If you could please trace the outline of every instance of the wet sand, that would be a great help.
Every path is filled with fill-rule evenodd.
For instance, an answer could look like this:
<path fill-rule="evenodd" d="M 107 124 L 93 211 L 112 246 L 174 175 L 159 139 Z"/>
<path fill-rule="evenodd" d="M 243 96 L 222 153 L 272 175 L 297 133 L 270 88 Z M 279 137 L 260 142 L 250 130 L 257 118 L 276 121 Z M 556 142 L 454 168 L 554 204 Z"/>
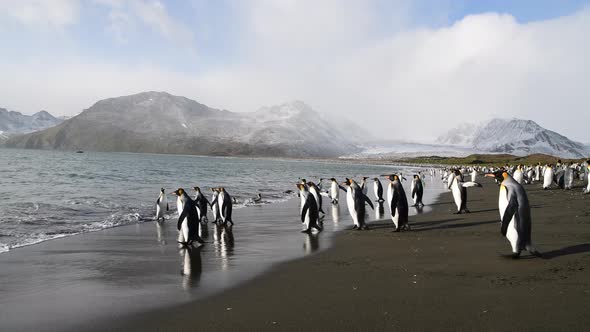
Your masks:
<path fill-rule="evenodd" d="M 259 331 L 263 330 L 324 331 L 370 331 L 375 330 L 424 331 L 508 331 L 512 330 L 573 331 L 587 330 L 590 325 L 590 195 L 583 196 L 580 190 L 566 192 L 558 189 L 543 192 L 540 184 L 526 186 L 532 207 L 533 223 L 533 240 L 537 248 L 544 253 L 546 259 L 532 258 L 525 253 L 519 261 L 501 257 L 510 253 L 509 244 L 500 234 L 499 214 L 497 209 L 498 187 L 491 181 L 483 180 L 484 188 L 468 188 L 470 214 L 456 215 L 450 194 L 443 194 L 431 213 L 411 217 L 412 232 L 392 233 L 390 221 L 374 222 L 370 231 L 343 231 L 337 235 L 334 247 L 312 256 L 279 265 L 270 272 L 235 288 L 205 299 L 154 311 L 114 318 L 92 326 L 98 330 L 210 330 Z"/>

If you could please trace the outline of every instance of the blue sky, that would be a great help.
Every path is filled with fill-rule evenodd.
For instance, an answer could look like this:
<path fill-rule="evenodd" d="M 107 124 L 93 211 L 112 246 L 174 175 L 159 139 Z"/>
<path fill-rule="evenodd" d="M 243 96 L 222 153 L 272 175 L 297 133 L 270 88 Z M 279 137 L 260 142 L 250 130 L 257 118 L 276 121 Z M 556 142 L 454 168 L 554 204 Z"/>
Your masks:
<path fill-rule="evenodd" d="M 558 0 L 435 1 L 383 0 L 361 1 L 329 0 L 216 0 L 158 1 L 152 0 L 23 0 L 19 1 L 0 1 L 0 37 L 3 41 L 1 70 L 10 77 L 0 88 L 0 106 L 30 114 L 42 108 L 56 114 L 76 114 L 99 99 L 149 90 L 164 90 L 191 98 L 215 107 L 239 111 L 251 111 L 261 106 L 296 99 L 304 100 L 323 113 L 356 118 L 360 109 L 366 109 L 373 118 L 396 111 L 403 120 L 409 114 L 423 114 L 434 120 L 443 120 L 446 114 L 454 114 L 458 119 L 478 121 L 495 116 L 531 118 L 552 129 L 570 132 L 586 142 L 583 125 L 557 119 L 552 115 L 564 106 L 577 117 L 587 119 L 583 112 L 590 104 L 580 86 L 586 84 L 588 49 L 586 39 L 590 18 L 588 1 Z M 422 138 L 428 139 L 444 129 L 433 126 Z M 389 135 L 390 131 L 384 123 L 376 132 Z M 403 129 L 396 136 L 408 135 L 411 131 Z"/>

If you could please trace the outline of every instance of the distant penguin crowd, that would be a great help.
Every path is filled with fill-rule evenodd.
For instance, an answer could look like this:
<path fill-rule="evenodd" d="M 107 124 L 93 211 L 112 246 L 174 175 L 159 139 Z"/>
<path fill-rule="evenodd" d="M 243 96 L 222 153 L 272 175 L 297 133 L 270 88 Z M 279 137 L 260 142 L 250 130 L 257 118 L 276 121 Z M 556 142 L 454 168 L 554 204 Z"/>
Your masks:
<path fill-rule="evenodd" d="M 412 231 L 409 216 L 410 207 L 420 209 L 426 204 L 423 202 L 426 174 L 433 179 L 439 175 L 443 184 L 452 194 L 456 214 L 469 213 L 467 194 L 469 188 L 481 188 L 482 184 L 477 180 L 483 176 L 493 178 L 499 187 L 498 207 L 500 216 L 501 234 L 508 240 L 512 252 L 509 256 L 513 258 L 519 258 L 523 250 L 535 256 L 543 256 L 532 244 L 532 224 L 529 200 L 524 186 L 538 184 L 545 190 L 556 188 L 564 190 L 574 190 L 577 181 L 582 181 L 582 194 L 590 194 L 590 161 L 562 163 L 560 159 L 554 164 L 536 165 L 470 166 L 433 167 L 413 175 L 411 179 L 409 196 L 414 204 L 409 206 L 408 198 L 402 182 L 408 180 L 401 174 L 386 174 L 372 178 L 373 193 L 380 210 L 383 214 L 383 204 L 386 203 L 394 232 Z M 375 211 L 374 203 L 367 195 L 369 191 L 369 177 L 361 177 L 358 182 L 352 178 L 346 178 L 340 183 L 335 177 L 327 180 L 321 177 L 317 183 L 300 178 L 295 184 L 299 198 L 299 213 L 302 226 L 302 232 L 311 234 L 323 231 L 324 205 L 323 197 L 327 197 L 334 210 L 341 202 L 341 190 L 351 218 L 353 230 L 367 230 L 371 227 L 367 222 L 367 205 Z M 207 224 L 207 211 L 211 209 L 214 224 L 231 228 L 234 224 L 232 217 L 233 204 L 237 201 L 222 187 L 211 188 L 212 195 L 209 201 L 198 186 L 191 188 L 195 192 L 194 199 L 181 187 L 171 193 L 176 195 L 178 242 L 183 247 L 201 246 L 204 242 L 200 235 L 200 227 Z M 164 211 L 170 211 L 164 187 L 157 198 L 155 221 L 160 222 L 165 220 Z M 249 201 L 256 205 L 263 200 L 260 193 Z M 329 181 L 328 189 L 324 189 L 323 181 Z M 387 181 L 385 191 L 380 177 Z"/>

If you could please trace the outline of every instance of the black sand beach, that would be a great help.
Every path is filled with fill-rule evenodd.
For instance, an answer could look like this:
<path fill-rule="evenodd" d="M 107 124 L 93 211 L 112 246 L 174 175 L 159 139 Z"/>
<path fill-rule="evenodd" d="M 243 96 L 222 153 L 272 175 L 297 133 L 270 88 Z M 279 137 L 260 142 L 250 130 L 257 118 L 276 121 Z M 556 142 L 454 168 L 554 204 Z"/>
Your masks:
<path fill-rule="evenodd" d="M 335 246 L 316 255 L 280 265 L 271 272 L 223 294 L 188 304 L 107 321 L 95 326 L 96 330 L 224 330 L 247 331 L 274 330 L 355 331 L 386 330 L 415 331 L 425 330 L 472 331 L 507 331 L 511 330 L 576 331 L 587 330 L 590 319 L 590 213 L 589 196 L 582 196 L 580 191 L 541 190 L 539 184 L 527 186 L 533 214 L 533 240 L 546 259 L 532 258 L 525 254 L 520 260 L 507 259 L 500 255 L 510 253 L 508 242 L 500 234 L 497 204 L 498 188 L 493 182 L 485 180 L 483 188 L 469 188 L 471 214 L 453 215 L 454 207 L 450 194 L 443 194 L 441 200 L 433 206 L 433 212 L 411 218 L 414 232 L 392 233 L 389 221 L 373 223 L 371 232 L 345 231 L 337 236 Z"/>

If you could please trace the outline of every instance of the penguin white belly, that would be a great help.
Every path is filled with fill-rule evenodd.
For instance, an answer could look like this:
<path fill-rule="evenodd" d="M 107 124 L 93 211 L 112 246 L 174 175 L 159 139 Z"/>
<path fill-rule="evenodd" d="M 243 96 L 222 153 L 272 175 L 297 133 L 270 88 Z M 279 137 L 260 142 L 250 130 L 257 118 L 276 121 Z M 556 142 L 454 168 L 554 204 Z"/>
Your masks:
<path fill-rule="evenodd" d="M 390 210 L 391 213 L 391 204 L 393 197 L 393 188 L 391 182 L 388 186 L 387 195 L 388 207 Z"/>
<path fill-rule="evenodd" d="M 457 207 L 457 211 L 460 211 L 462 203 L 461 194 L 460 187 L 459 189 L 459 184 L 455 181 L 452 186 L 451 189 L 455 203 Z"/>
<path fill-rule="evenodd" d="M 550 187 L 553 180 L 553 174 L 552 170 L 549 169 L 545 171 L 543 183 L 543 189 L 548 188 Z"/>
<path fill-rule="evenodd" d="M 374 191 L 375 199 L 378 200 L 379 198 L 378 191 L 378 187 L 376 183 L 374 186 Z"/>
<path fill-rule="evenodd" d="M 348 189 L 347 194 L 347 205 L 348 209 L 353 221 L 354 225 L 358 227 L 359 225 L 358 221 L 358 217 L 355 209 L 354 200 L 351 189 Z"/>
<path fill-rule="evenodd" d="M 590 172 L 588 172 L 587 177 L 587 181 L 588 183 L 586 189 L 586 193 L 590 193 Z"/>
<path fill-rule="evenodd" d="M 514 180 L 520 184 L 522 184 L 523 178 L 523 174 L 521 170 L 516 170 L 514 173 L 514 177 L 513 175 Z"/>
<path fill-rule="evenodd" d="M 186 243 L 189 239 L 189 231 L 187 219 L 185 218 L 182 223 L 181 225 L 181 229 L 179 235 L 178 242 Z"/>
<path fill-rule="evenodd" d="M 510 222 L 507 230 L 506 237 L 509 241 L 511 245 L 513 253 L 517 253 L 519 252 L 518 247 L 518 242 L 519 236 L 516 228 L 516 224 L 515 221 L 516 215 L 515 215 Z"/>
<path fill-rule="evenodd" d="M 330 191 L 331 198 L 333 203 L 337 203 L 339 198 L 339 187 L 334 182 L 331 187 L 331 193 Z"/>
<path fill-rule="evenodd" d="M 540 167 L 536 167 L 535 170 L 535 181 L 540 181 L 541 169 Z"/>
<path fill-rule="evenodd" d="M 395 216 L 392 217 L 392 220 L 394 224 L 396 229 L 398 229 L 399 221 L 399 211 L 397 207 L 395 209 Z"/>
<path fill-rule="evenodd" d="M 498 203 L 500 215 L 500 220 L 502 220 L 506 209 L 508 205 L 507 192 L 506 187 L 502 184 L 500 188 L 499 199 L 499 203 Z"/>
<path fill-rule="evenodd" d="M 225 213 L 223 210 L 224 199 L 224 195 L 220 194 L 218 200 L 219 209 L 219 213 L 221 218 L 224 223 L 226 222 L 226 218 Z"/>
<path fill-rule="evenodd" d="M 477 172 L 475 171 L 474 170 L 471 174 L 471 182 L 476 182 L 477 176 Z"/>
<path fill-rule="evenodd" d="M 156 220 L 159 220 L 160 218 L 164 218 L 164 215 L 163 210 L 160 205 L 159 203 L 156 207 Z"/>

